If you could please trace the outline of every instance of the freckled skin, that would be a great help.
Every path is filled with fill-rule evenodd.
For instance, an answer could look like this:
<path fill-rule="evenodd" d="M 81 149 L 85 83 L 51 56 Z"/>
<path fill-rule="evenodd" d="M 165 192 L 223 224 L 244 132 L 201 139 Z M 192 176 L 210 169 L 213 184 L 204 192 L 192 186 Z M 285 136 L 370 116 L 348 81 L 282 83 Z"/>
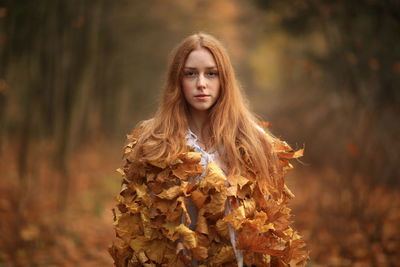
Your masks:
<path fill-rule="evenodd" d="M 219 97 L 220 89 L 220 81 L 219 79 L 217 65 L 213 56 L 206 48 L 200 48 L 192 51 L 189 55 L 184 66 L 184 74 L 182 80 L 182 89 L 186 100 L 189 105 L 191 113 L 199 113 L 207 112 L 215 103 Z"/>

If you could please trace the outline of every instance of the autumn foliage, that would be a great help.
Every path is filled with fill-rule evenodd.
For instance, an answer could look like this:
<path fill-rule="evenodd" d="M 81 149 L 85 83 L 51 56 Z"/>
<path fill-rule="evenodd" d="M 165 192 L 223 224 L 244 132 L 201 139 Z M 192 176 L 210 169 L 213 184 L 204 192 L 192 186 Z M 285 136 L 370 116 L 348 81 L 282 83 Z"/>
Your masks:
<path fill-rule="evenodd" d="M 208 163 L 205 177 L 193 184 L 187 180 L 204 172 L 200 163 L 201 153 L 192 151 L 190 147 L 172 163 L 161 162 L 144 162 L 139 158 L 132 158 L 130 153 L 135 147 L 140 130 L 136 130 L 128 139 L 128 143 L 125 149 L 125 167 L 120 171 L 123 176 L 122 189 L 118 197 L 118 204 L 114 219 L 117 238 L 110 250 L 117 266 L 189 266 L 192 258 L 208 266 L 235 266 L 237 261 L 229 238 L 228 227 L 232 227 L 237 233 L 238 242 L 237 247 L 244 251 L 244 261 L 246 265 L 267 266 L 304 266 L 308 257 L 304 242 L 298 233 L 291 228 L 291 211 L 287 206 L 287 201 L 294 197 L 285 184 L 283 174 L 292 167 L 288 159 L 302 156 L 302 151 L 294 151 L 285 143 L 278 139 L 274 140 L 274 147 L 280 158 L 280 173 L 276 174 L 279 186 L 265 198 L 260 185 L 253 170 L 247 167 L 240 176 L 226 177 L 215 163 Z M 198 210 L 197 222 L 195 230 L 190 229 L 191 220 L 186 206 L 189 199 L 195 204 Z M 233 209 L 230 214 L 224 215 L 227 200 Z M 228 181 L 231 186 L 227 186 Z"/>
<path fill-rule="evenodd" d="M 209 31 L 223 40 L 231 54 L 244 89 L 256 114 L 274 123 L 272 132 L 288 142 L 296 150 L 305 144 L 306 156 L 291 161 L 296 170 L 288 173 L 287 185 L 296 196 L 290 203 L 293 226 L 302 235 L 310 252 L 310 266 L 397 266 L 400 261 L 400 217 L 399 176 L 400 125 L 398 121 L 400 98 L 399 1 L 310 1 L 275 1 L 253 0 L 188 1 L 168 0 L 140 1 L 75 0 L 65 1 L 21 1 L 0 2 L 0 266 L 113 266 L 113 261 L 107 249 L 114 238 L 112 209 L 119 191 L 121 178 L 114 170 L 120 166 L 120 151 L 124 137 L 138 120 L 146 119 L 155 105 L 161 78 L 166 65 L 166 56 L 174 44 L 190 32 Z M 253 229 L 264 215 L 254 213 L 253 221 L 245 224 L 228 217 L 232 226 L 242 227 L 241 245 L 254 250 L 281 250 L 260 245 L 268 236 L 255 236 Z M 191 192 L 198 206 L 208 201 L 198 189 Z M 275 211 L 270 215 L 286 220 L 285 210 L 279 210 L 280 206 L 272 205 Z M 248 203 L 234 212 L 239 218 L 253 205 Z M 239 178 L 237 188 L 247 186 Z"/>

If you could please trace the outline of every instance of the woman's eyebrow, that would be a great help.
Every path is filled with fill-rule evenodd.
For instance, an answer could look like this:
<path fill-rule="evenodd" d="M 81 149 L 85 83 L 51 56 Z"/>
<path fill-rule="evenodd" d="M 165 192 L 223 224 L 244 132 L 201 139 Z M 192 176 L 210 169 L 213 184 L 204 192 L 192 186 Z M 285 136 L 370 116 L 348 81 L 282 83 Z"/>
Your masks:
<path fill-rule="evenodd" d="M 185 66 L 184 69 L 196 70 L 199 69 L 195 67 Z M 215 66 L 208 66 L 210 67 L 205 67 L 205 69 L 217 69 L 217 67 Z"/>

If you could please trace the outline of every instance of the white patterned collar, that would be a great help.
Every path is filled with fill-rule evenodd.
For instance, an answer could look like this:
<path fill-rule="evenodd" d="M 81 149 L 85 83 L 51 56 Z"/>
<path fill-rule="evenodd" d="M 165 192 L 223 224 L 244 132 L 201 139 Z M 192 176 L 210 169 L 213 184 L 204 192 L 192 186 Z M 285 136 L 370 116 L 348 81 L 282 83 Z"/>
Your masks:
<path fill-rule="evenodd" d="M 209 150 L 208 151 L 202 148 L 200 144 L 199 140 L 196 134 L 189 128 L 187 131 L 186 136 L 187 144 L 195 148 L 196 152 L 200 152 L 205 153 L 209 155 L 214 157 L 216 156 L 218 152 L 213 148 L 212 148 Z"/>

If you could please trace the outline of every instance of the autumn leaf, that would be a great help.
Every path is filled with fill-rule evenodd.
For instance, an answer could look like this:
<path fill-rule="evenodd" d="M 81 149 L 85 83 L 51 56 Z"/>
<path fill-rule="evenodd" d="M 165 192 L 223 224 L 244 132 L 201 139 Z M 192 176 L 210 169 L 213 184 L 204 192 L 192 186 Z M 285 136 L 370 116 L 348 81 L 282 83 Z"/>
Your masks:
<path fill-rule="evenodd" d="M 198 209 L 201 209 L 203 207 L 204 203 L 206 200 L 208 196 L 205 194 L 200 190 L 196 190 L 192 192 L 190 196 L 191 198 L 191 199 Z"/>
<path fill-rule="evenodd" d="M 226 188 L 226 183 L 227 179 L 220 168 L 213 162 L 212 162 L 207 165 L 207 171 L 205 177 L 200 181 L 199 186 L 200 188 L 204 188 L 207 190 L 213 188 L 219 192 L 223 189 Z"/>
<path fill-rule="evenodd" d="M 235 230 L 239 229 L 241 225 L 244 221 L 246 217 L 245 216 L 245 211 L 244 206 L 239 206 L 238 208 L 234 209 L 233 210 L 231 213 L 226 216 L 225 216 L 223 220 L 231 225 Z"/>
<path fill-rule="evenodd" d="M 303 148 L 296 151 L 289 151 L 291 152 L 283 151 L 278 151 L 277 154 L 282 158 L 284 158 L 289 159 L 302 157 L 304 153 L 304 149 Z"/>
<path fill-rule="evenodd" d="M 202 166 L 199 163 L 201 159 L 201 153 L 197 152 L 188 152 L 180 155 L 179 158 L 182 162 L 173 166 L 172 171 L 173 174 L 177 177 L 181 179 L 186 179 L 195 177 L 201 174 L 202 174 L 203 170 Z"/>
<path fill-rule="evenodd" d="M 157 263 L 161 263 L 163 258 L 164 253 L 166 248 L 166 244 L 165 241 L 161 240 L 149 240 L 145 238 L 141 237 L 137 237 L 136 239 L 132 239 L 130 243 L 130 247 L 136 252 L 138 253 L 140 262 L 143 263 L 147 262 L 148 260 L 149 259 Z M 145 254 L 143 253 L 141 252 L 145 252 Z"/>
<path fill-rule="evenodd" d="M 196 164 L 200 163 L 202 156 L 201 152 L 185 152 L 187 153 L 182 153 L 179 157 L 183 162 L 188 163 L 196 163 Z"/>
<path fill-rule="evenodd" d="M 227 197 L 227 193 L 223 191 L 221 192 L 217 192 L 211 195 L 210 196 L 210 202 L 204 205 L 204 209 L 207 214 L 208 212 L 208 216 L 209 216 L 213 215 L 218 216 L 219 213 L 223 213 L 225 209 L 225 205 Z"/>
<path fill-rule="evenodd" d="M 207 220 L 205 216 L 204 215 L 205 211 L 204 209 L 200 209 L 198 213 L 197 220 L 196 228 L 196 232 L 208 235 L 209 234 Z"/>
<path fill-rule="evenodd" d="M 194 258 L 198 261 L 205 261 L 208 257 L 208 249 L 205 247 L 194 247 L 196 248 L 192 248 L 192 251 L 191 249 Z"/>
<path fill-rule="evenodd" d="M 215 226 L 217 231 L 220 236 L 225 238 L 225 239 L 229 240 L 229 232 L 228 223 L 226 222 L 222 219 L 221 219 L 217 221 Z"/>
<path fill-rule="evenodd" d="M 180 221 L 176 220 L 177 221 L 168 221 L 163 224 L 162 225 L 162 230 L 165 236 L 169 239 L 173 241 L 177 240 L 178 237 L 175 235 L 176 231 L 176 228 L 180 225 Z"/>
<path fill-rule="evenodd" d="M 237 248 L 258 253 L 262 253 L 267 254 L 273 256 L 280 256 L 284 255 L 285 243 L 276 238 L 275 238 L 270 235 L 258 233 L 257 229 L 247 224 L 238 234 L 238 244 Z"/>
<path fill-rule="evenodd" d="M 189 178 L 195 177 L 201 174 L 202 174 L 203 170 L 202 166 L 198 164 L 187 163 L 184 163 L 176 165 L 171 172 L 177 177 L 181 179 L 185 180 Z"/>
<path fill-rule="evenodd" d="M 243 204 L 245 211 L 245 216 L 248 217 L 252 217 L 256 208 L 256 202 L 255 200 L 250 198 L 247 198 L 243 200 Z"/>
<path fill-rule="evenodd" d="M 179 234 L 180 238 L 180 239 L 185 247 L 185 248 L 189 249 L 197 247 L 197 241 L 195 232 L 191 230 L 186 226 L 182 224 L 181 224 L 176 228 L 176 232 Z"/>
<path fill-rule="evenodd" d="M 230 246 L 224 246 L 222 247 L 221 247 L 217 254 L 213 255 L 210 260 L 209 263 L 210 266 L 220 266 L 225 263 L 235 260 L 235 255 L 232 247 Z"/>
<path fill-rule="evenodd" d="M 118 236 L 127 243 L 129 243 L 129 241 L 132 236 L 136 236 L 141 233 L 140 221 L 140 217 L 137 215 L 132 215 L 128 213 L 123 214 L 119 215 L 117 221 L 113 224 L 115 224 L 115 229 Z"/>
<path fill-rule="evenodd" d="M 160 198 L 164 199 L 171 200 L 175 198 L 179 195 L 183 193 L 182 190 L 182 186 L 178 185 L 174 186 L 172 186 L 169 188 L 163 191 L 160 194 L 156 195 Z"/>

